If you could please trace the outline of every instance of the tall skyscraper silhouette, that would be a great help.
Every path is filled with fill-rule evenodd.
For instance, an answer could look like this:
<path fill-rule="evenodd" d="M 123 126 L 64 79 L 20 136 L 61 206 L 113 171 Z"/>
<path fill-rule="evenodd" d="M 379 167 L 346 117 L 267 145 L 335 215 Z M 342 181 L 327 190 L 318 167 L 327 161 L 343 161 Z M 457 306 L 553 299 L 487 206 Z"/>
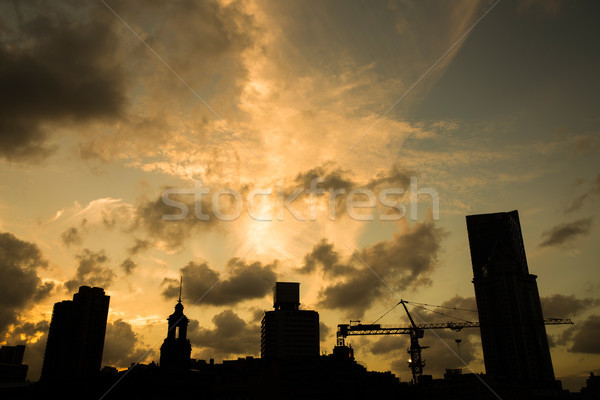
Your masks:
<path fill-rule="evenodd" d="M 107 321 L 110 297 L 106 295 L 103 289 L 98 287 L 81 286 L 78 293 L 74 294 L 72 301 L 67 300 L 55 304 L 49 330 L 41 376 L 42 380 L 66 379 L 92 377 L 100 371 Z"/>
<path fill-rule="evenodd" d="M 492 376 L 525 382 L 554 382 L 554 374 L 536 281 L 536 276 L 529 273 L 522 236 L 518 211 L 473 215 L 466 216 L 474 278 L 473 277 L 481 331 L 481 337 L 486 373 Z"/>
<path fill-rule="evenodd" d="M 277 282 L 274 288 L 274 311 L 265 312 L 261 324 L 261 358 L 318 358 L 320 349 L 319 336 L 319 316 L 316 311 L 299 309 L 299 283 L 287 282 Z"/>
<path fill-rule="evenodd" d="M 160 363 L 160 367 L 167 370 L 184 370 L 189 369 L 190 365 L 191 349 L 191 345 L 190 341 L 187 337 L 187 328 L 190 320 L 182 313 L 184 308 L 181 301 L 181 282 L 180 289 L 179 299 L 175 307 L 175 312 L 168 317 L 168 333 L 161 347 Z"/>

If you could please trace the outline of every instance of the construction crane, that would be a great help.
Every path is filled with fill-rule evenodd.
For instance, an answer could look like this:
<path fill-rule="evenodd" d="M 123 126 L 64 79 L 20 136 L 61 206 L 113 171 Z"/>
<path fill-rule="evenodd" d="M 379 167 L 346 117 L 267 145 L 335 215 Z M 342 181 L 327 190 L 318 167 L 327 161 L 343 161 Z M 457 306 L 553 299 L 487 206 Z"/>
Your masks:
<path fill-rule="evenodd" d="M 410 356 L 408 364 L 411 370 L 413 378 L 413 383 L 417 383 L 422 375 L 425 362 L 422 358 L 421 351 L 429 346 L 420 346 L 419 339 L 423 338 L 425 329 L 448 329 L 456 331 L 460 331 L 464 328 L 473 328 L 480 327 L 479 322 L 446 322 L 438 323 L 416 324 L 406 306 L 407 301 L 401 300 L 397 305 L 402 304 L 410 321 L 410 326 L 390 327 L 383 327 L 379 324 L 360 324 L 360 321 L 355 320 L 348 324 L 339 324 L 337 331 L 337 346 L 345 346 L 345 339 L 347 336 L 362 335 L 389 335 L 406 334 L 410 335 L 410 347 L 406 350 Z M 570 319 L 548 318 L 543 320 L 545 325 L 574 324 Z"/>

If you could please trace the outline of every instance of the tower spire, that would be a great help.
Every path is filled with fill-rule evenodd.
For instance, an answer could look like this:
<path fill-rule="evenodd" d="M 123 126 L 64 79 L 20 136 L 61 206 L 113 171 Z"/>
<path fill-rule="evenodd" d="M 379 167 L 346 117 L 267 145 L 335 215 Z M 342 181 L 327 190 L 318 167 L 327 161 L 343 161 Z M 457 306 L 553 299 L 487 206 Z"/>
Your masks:
<path fill-rule="evenodd" d="M 179 296 L 178 302 L 181 303 L 181 299 L 182 287 L 182 276 L 180 276 L 180 281 Z"/>

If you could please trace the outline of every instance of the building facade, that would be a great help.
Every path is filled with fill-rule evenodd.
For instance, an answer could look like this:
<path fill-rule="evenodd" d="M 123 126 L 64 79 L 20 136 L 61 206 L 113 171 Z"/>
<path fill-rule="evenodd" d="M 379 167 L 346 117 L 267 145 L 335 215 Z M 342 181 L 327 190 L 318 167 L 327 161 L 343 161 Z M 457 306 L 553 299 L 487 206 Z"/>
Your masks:
<path fill-rule="evenodd" d="M 481 337 L 486 373 L 491 376 L 525 382 L 555 382 L 554 374 L 535 275 L 529 274 L 518 211 L 491 214 L 471 215 L 466 217 L 473 271 L 473 279 L 481 329 Z"/>
<path fill-rule="evenodd" d="M 100 371 L 103 351 L 110 297 L 106 295 L 102 288 L 85 286 L 81 286 L 78 293 L 74 294 L 72 301 L 63 301 L 55 304 L 49 329 L 41 377 L 41 380 L 82 378 L 94 376 Z"/>
<path fill-rule="evenodd" d="M 299 283 L 287 282 L 277 282 L 274 288 L 274 310 L 265 312 L 261 324 L 261 358 L 273 359 L 292 358 L 315 358 L 319 356 L 320 349 L 319 334 L 319 316 L 316 311 L 299 309 Z"/>

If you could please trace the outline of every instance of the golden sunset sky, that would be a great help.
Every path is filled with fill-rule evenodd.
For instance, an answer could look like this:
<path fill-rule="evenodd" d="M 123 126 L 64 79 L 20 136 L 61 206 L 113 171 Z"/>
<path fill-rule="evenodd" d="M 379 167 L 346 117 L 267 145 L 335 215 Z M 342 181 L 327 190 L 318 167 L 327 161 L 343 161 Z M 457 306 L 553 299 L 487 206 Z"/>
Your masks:
<path fill-rule="evenodd" d="M 337 324 L 358 319 L 372 323 L 401 299 L 475 310 L 465 215 L 519 210 L 530 272 L 536 274 L 545 317 L 572 318 L 575 325 L 547 327 L 555 373 L 566 387 L 576 391 L 600 364 L 600 275 L 598 265 L 600 177 L 598 3 L 589 1 L 222 1 L 108 1 L 36 2 L 0 2 L 0 338 L 4 344 L 28 343 L 25 358 L 31 380 L 38 380 L 53 303 L 71 298 L 80 285 L 101 286 L 111 296 L 103 364 L 126 368 L 133 362 L 159 361 L 159 348 L 167 332 L 166 320 L 177 300 L 179 276 L 183 276 L 183 303 L 189 319 L 193 358 L 221 360 L 259 354 L 261 313 L 272 308 L 271 290 L 275 281 L 300 281 L 302 308 L 320 312 L 322 352 L 332 352 Z M 425 333 L 426 372 L 440 378 L 446 367 L 484 373 L 479 331 Z M 409 381 L 406 337 L 350 337 L 357 359 L 371 370 L 390 371 Z M 163 201 L 163 193 L 208 192 L 198 199 L 207 220 L 195 216 L 193 194 L 169 195 L 189 208 L 186 218 L 163 220 L 181 212 Z M 379 321 L 389 326 L 408 323 L 399 306 Z M 425 322 L 449 321 L 448 317 L 414 307 L 411 311 Z M 347 196 L 356 189 L 374 193 L 374 207 L 361 191 L 352 198 L 366 203 L 354 209 Z M 435 309 L 463 319 L 478 320 L 475 312 Z M 452 353 L 461 338 L 460 354 L 468 368 Z M 423 192 L 411 198 L 411 181 Z M 330 191 L 343 191 L 330 206 Z M 314 180 L 318 193 L 308 194 Z"/>

